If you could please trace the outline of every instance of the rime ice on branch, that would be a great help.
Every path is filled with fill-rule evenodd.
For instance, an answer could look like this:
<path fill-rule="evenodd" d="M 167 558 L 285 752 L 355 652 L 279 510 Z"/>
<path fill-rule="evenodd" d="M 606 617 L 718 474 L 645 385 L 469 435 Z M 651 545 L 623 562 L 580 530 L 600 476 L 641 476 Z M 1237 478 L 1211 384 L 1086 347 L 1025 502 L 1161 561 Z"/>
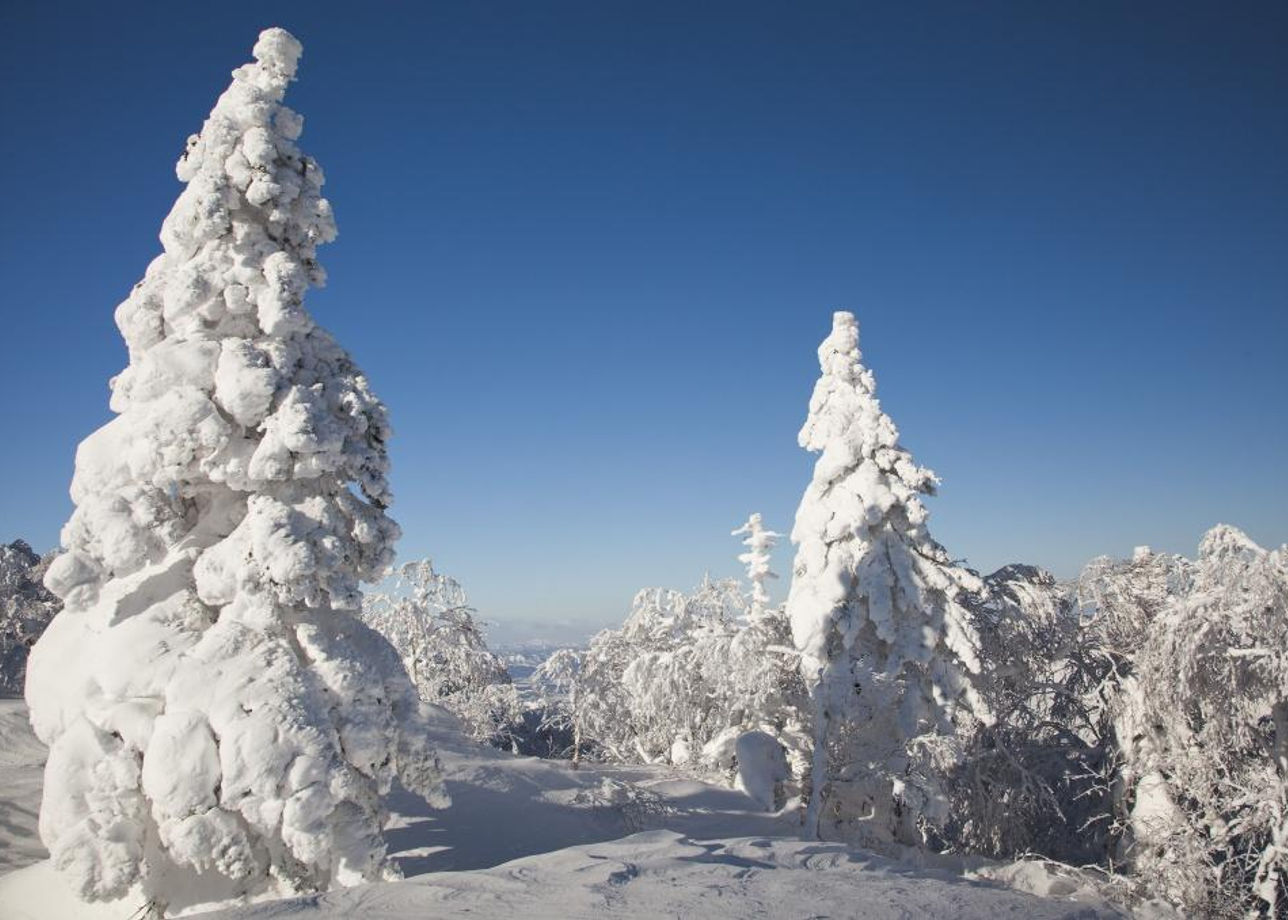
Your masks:
<path fill-rule="evenodd" d="M 308 891 L 387 876 L 381 797 L 395 776 L 426 797 L 440 798 L 437 762 L 420 729 L 419 702 L 395 652 L 357 618 L 360 580 L 372 580 L 389 565 L 398 528 L 387 515 L 387 413 L 350 357 L 305 311 L 304 294 L 325 280 L 314 249 L 337 235 L 319 166 L 296 147 L 303 119 L 281 103 L 302 49 L 284 29 L 268 29 L 183 154 L 176 171 L 187 185 L 161 228 L 163 251 L 115 315 L 129 350 L 129 366 L 111 382 L 113 419 L 79 445 L 71 494 L 77 508 L 62 532 L 66 551 L 51 566 L 46 583 L 67 605 L 33 651 L 26 691 L 35 730 L 50 749 L 39 829 L 56 866 L 85 899 L 115 899 L 136 885 L 163 911 L 273 891 Z"/>
<path fill-rule="evenodd" d="M 978 640 L 960 598 L 983 587 L 976 576 L 955 564 L 929 534 L 920 495 L 933 494 L 937 480 L 899 445 L 897 430 L 876 399 L 874 375 L 862 366 L 855 316 L 838 311 L 832 332 L 818 350 L 822 373 L 811 398 L 808 418 L 798 437 L 802 447 L 821 454 L 798 510 L 792 537 L 798 548 L 787 608 L 802 669 L 815 704 L 815 748 L 806 832 L 857 836 L 869 842 L 920 842 L 919 823 L 943 819 L 944 800 L 929 764 L 945 754 L 959 718 L 987 715 L 970 677 L 980 669 Z M 824 801 L 835 827 L 820 828 Z"/>

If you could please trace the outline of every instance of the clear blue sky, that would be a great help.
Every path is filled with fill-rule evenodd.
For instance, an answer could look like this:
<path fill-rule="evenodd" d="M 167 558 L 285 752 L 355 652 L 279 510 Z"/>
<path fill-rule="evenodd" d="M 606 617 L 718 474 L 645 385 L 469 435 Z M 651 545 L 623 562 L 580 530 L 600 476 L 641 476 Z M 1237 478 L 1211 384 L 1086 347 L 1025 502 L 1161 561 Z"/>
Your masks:
<path fill-rule="evenodd" d="M 980 570 L 1023 559 L 1071 576 L 1089 557 L 1142 544 L 1191 553 L 1205 527 L 1228 520 L 1268 545 L 1288 541 L 1288 6 L 1283 3 L 631 3 L 597 2 L 21 4 L 0 5 L 0 360 L 10 384 L 0 410 L 0 537 L 51 547 L 71 506 L 66 494 L 76 442 L 108 418 L 106 381 L 126 360 L 111 314 L 156 253 L 159 224 L 179 190 L 172 163 L 264 26 L 287 26 L 305 43 L 301 74 L 289 101 L 307 117 L 303 145 L 325 167 L 341 238 L 321 253 L 332 281 L 309 305 L 363 365 L 392 412 L 402 558 L 429 554 L 464 582 L 484 614 L 522 633 L 556 632 L 523 621 L 619 621 L 635 588 L 736 572 L 734 528 L 754 509 L 786 532 L 813 461 L 794 444 L 817 369 L 814 351 L 837 307 L 859 315 L 864 353 L 907 446 L 945 480 L 930 523 L 939 540 Z"/>

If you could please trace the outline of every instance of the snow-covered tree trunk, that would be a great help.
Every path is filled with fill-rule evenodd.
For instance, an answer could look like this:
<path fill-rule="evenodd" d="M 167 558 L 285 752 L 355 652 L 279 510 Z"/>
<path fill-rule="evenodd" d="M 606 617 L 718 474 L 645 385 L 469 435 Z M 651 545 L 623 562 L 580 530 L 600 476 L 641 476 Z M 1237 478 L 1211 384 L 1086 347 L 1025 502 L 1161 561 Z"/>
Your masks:
<path fill-rule="evenodd" d="M 805 833 L 856 836 L 868 842 L 921 842 L 920 825 L 943 820 L 945 804 L 934 764 L 951 755 L 958 721 L 987 715 L 986 707 L 973 686 L 972 675 L 980 670 L 978 641 L 962 599 L 983 587 L 976 576 L 955 564 L 929 534 L 920 495 L 933 494 L 937 480 L 899 445 L 897 430 L 876 401 L 874 376 L 860 364 L 857 323 L 851 313 L 837 312 L 832 332 L 819 349 L 821 372 L 799 440 L 803 448 L 822 453 L 797 513 L 792 539 L 798 548 L 787 608 L 802 669 L 815 703 L 814 754 Z"/>
<path fill-rule="evenodd" d="M 129 349 L 129 366 L 112 381 L 112 420 L 80 444 L 71 491 L 76 509 L 61 535 L 66 550 L 50 567 L 46 582 L 66 605 L 32 653 L 26 692 L 35 731 L 50 748 L 39 828 L 56 867 L 84 899 L 118 899 L 136 886 L 160 912 L 276 891 L 312 891 L 387 876 L 381 796 L 397 774 L 409 788 L 441 801 L 436 757 L 427 746 L 417 696 L 393 648 L 357 618 L 360 580 L 371 580 L 389 565 L 398 528 L 387 516 L 387 413 L 352 360 L 304 309 L 304 292 L 325 280 L 314 249 L 336 236 L 319 166 L 295 147 L 303 119 L 281 103 L 302 49 L 289 32 L 266 30 L 177 165 L 185 187 L 161 230 L 164 250 L 115 315 Z"/>

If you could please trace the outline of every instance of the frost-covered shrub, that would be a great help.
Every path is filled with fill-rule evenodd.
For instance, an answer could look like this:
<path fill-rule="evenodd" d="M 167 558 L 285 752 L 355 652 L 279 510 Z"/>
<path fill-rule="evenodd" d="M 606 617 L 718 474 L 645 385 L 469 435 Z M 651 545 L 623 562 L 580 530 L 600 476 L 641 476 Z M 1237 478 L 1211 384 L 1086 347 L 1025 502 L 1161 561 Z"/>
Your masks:
<path fill-rule="evenodd" d="M 1128 867 L 1134 847 L 1130 813 L 1137 786 L 1143 775 L 1139 771 L 1152 751 L 1149 733 L 1142 730 L 1141 695 L 1138 672 L 1139 658 L 1150 637 L 1162 627 L 1165 611 L 1191 592 L 1195 566 L 1182 556 L 1155 553 L 1142 545 L 1128 561 L 1102 557 L 1090 561 L 1071 588 L 1079 623 L 1078 640 L 1069 654 L 1083 692 L 1082 706 L 1098 727 L 1097 744 L 1103 749 L 1105 765 L 1094 794 L 1101 807 L 1096 820 L 1102 831 L 1105 848 L 1098 862 L 1113 868 Z"/>
<path fill-rule="evenodd" d="M 309 317 L 302 298 L 325 278 L 314 249 L 336 236 L 330 205 L 321 195 L 322 171 L 296 147 L 303 119 L 281 103 L 302 49 L 287 31 L 265 31 L 177 165 L 185 187 L 161 229 L 162 251 L 115 316 L 129 349 L 129 366 L 112 381 L 111 407 L 117 416 L 79 445 L 71 494 L 77 508 L 61 533 L 65 551 L 49 567 L 45 583 L 66 605 L 32 651 L 26 693 L 35 732 L 50 747 L 39 830 L 62 877 L 85 899 L 117 899 L 136 885 L 159 913 L 271 892 L 313 891 L 387 877 L 382 796 L 397 775 L 408 788 L 440 802 L 439 774 L 416 693 L 392 647 L 358 618 L 360 580 L 372 580 L 389 565 L 398 528 L 387 515 L 387 413 L 345 351 Z"/>
<path fill-rule="evenodd" d="M 589 809 L 596 817 L 607 817 L 618 822 L 627 833 L 635 833 L 657 826 L 675 811 L 661 795 L 651 790 L 609 777 L 602 777 L 599 788 L 587 787 L 578 791 L 571 800 L 572 806 Z"/>
<path fill-rule="evenodd" d="M 561 713 L 574 734 L 573 752 L 595 749 L 608 759 L 632 762 L 660 762 L 692 766 L 717 773 L 732 784 L 737 775 L 736 743 L 743 734 L 757 731 L 775 739 L 800 775 L 808 748 L 806 697 L 783 609 L 769 606 L 763 582 L 770 577 L 769 554 L 774 536 L 756 516 L 735 534 L 747 533 L 750 552 L 743 555 L 752 585 L 750 599 L 736 580 L 706 580 L 691 595 L 663 588 L 639 591 L 624 626 L 595 635 L 586 651 L 554 654 L 534 675 L 535 686 L 551 688 L 542 705 L 550 712 Z"/>
<path fill-rule="evenodd" d="M 40 558 L 22 539 L 0 547 L 0 697 L 22 696 L 30 647 L 37 641 L 61 606 L 59 601 L 42 583 L 45 570 L 53 557 Z"/>
<path fill-rule="evenodd" d="M 602 759 L 598 745 L 590 752 L 581 733 L 581 700 L 579 696 L 579 682 L 583 653 L 573 647 L 554 650 L 533 672 L 530 681 L 534 697 L 525 713 L 525 722 L 531 721 L 526 737 L 529 743 L 524 753 L 536 756 L 571 759 L 575 768 L 588 753 L 593 754 L 592 759 Z"/>
<path fill-rule="evenodd" d="M 821 371 L 799 439 L 802 448 L 821 453 L 800 505 L 791 537 L 798 547 L 787 608 L 803 674 L 814 700 L 814 748 L 806 834 L 859 838 L 868 843 L 922 843 L 924 829 L 947 820 L 947 800 L 940 777 L 958 761 L 961 729 L 991 718 L 974 682 L 981 668 L 979 640 L 964 598 L 983 589 L 977 576 L 956 564 L 928 532 L 921 495 L 933 495 L 938 480 L 899 445 L 897 430 L 876 399 L 874 376 L 861 364 L 857 322 L 851 313 L 837 312 L 832 331 L 818 349 Z"/>
<path fill-rule="evenodd" d="M 1284 916 L 1288 911 L 1284 873 L 1288 710 L 1288 550 L 1264 551 L 1236 529 L 1221 525 L 1204 536 L 1197 562 L 1139 547 L 1130 560 L 1096 559 L 1086 567 L 1065 602 L 1029 584 L 1018 592 L 1016 577 L 991 584 L 981 612 L 981 635 L 990 650 L 988 696 L 998 712 L 998 723 L 977 736 L 961 776 L 985 781 L 989 796 L 1006 804 L 989 809 L 979 788 L 961 790 L 957 844 L 992 853 L 1028 849 L 1071 861 L 1093 862 L 1130 873 L 1138 897 L 1163 897 L 1191 916 Z M 1063 779 L 1048 755 L 1068 758 Z M 1077 612 L 1070 627 L 1064 605 Z M 1005 753 L 1001 764 L 988 740 Z"/>
<path fill-rule="evenodd" d="M 460 718 L 471 738 L 511 749 L 524 716 L 507 667 L 489 648 L 462 586 L 456 579 L 435 572 L 431 559 L 401 565 L 391 591 L 368 593 L 363 604 L 363 619 L 388 639 L 398 652 L 422 700 L 442 705 Z"/>
<path fill-rule="evenodd" d="M 995 721 L 976 725 L 951 784 L 951 819 L 943 835 L 956 848 L 992 856 L 1011 856 L 1032 853 L 1074 864 L 1106 864 L 1116 835 L 1112 789 L 1118 764 L 1111 715 L 1097 691 L 1103 689 L 1108 663 L 1079 618 L 1073 595 L 1047 572 L 1029 565 L 1009 565 L 984 579 L 984 593 L 972 599 L 981 646 L 986 652 L 980 684 Z"/>
<path fill-rule="evenodd" d="M 1125 780 L 1127 792 L 1130 861 L 1135 873 L 1159 893 L 1194 915 L 1234 917 L 1251 915 L 1288 916 L 1288 546 L 1267 552 L 1235 528 L 1221 524 L 1203 537 L 1188 591 L 1176 595 L 1156 619 L 1136 660 L 1135 677 L 1118 706 L 1120 732 L 1132 734 Z"/>
<path fill-rule="evenodd" d="M 688 762 L 719 727 L 720 716 L 704 684 L 701 656 L 703 640 L 730 631 L 743 603 L 741 589 L 735 581 L 706 581 L 691 595 L 668 589 L 646 589 L 636 594 L 630 615 L 620 629 L 603 631 L 592 638 L 589 648 L 582 656 L 578 672 L 578 718 L 583 738 L 594 739 L 614 760 L 644 762 Z"/>

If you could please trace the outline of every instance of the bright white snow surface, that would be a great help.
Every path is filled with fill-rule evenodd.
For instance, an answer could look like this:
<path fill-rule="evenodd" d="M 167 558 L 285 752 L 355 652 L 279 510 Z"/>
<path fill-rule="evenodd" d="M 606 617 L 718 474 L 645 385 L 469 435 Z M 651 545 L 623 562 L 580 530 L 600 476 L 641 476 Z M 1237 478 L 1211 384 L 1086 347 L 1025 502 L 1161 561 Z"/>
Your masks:
<path fill-rule="evenodd" d="M 568 762 L 518 758 L 466 741 L 444 714 L 434 732 L 453 806 L 436 812 L 412 795 L 396 791 L 388 803 L 395 816 L 386 833 L 392 854 L 409 879 L 333 891 L 327 894 L 260 903 L 202 916 L 232 918 L 349 918 L 393 920 L 427 917 L 523 918 L 658 917 L 745 918 L 1091 918 L 1123 916 L 1082 890 L 1081 897 L 1036 897 L 943 870 L 888 860 L 838 844 L 801 841 L 793 818 L 767 813 L 742 793 L 687 778 L 667 768 L 585 766 L 574 772 Z M 6 701 L 0 717 L 0 866 L 7 871 L 42 858 L 34 827 L 42 752 L 27 726 L 22 703 Z M 0 916 L 7 920 L 78 920 L 101 917 L 125 918 L 140 905 L 129 901 L 83 906 L 62 891 L 46 860 L 0 878 Z"/>

